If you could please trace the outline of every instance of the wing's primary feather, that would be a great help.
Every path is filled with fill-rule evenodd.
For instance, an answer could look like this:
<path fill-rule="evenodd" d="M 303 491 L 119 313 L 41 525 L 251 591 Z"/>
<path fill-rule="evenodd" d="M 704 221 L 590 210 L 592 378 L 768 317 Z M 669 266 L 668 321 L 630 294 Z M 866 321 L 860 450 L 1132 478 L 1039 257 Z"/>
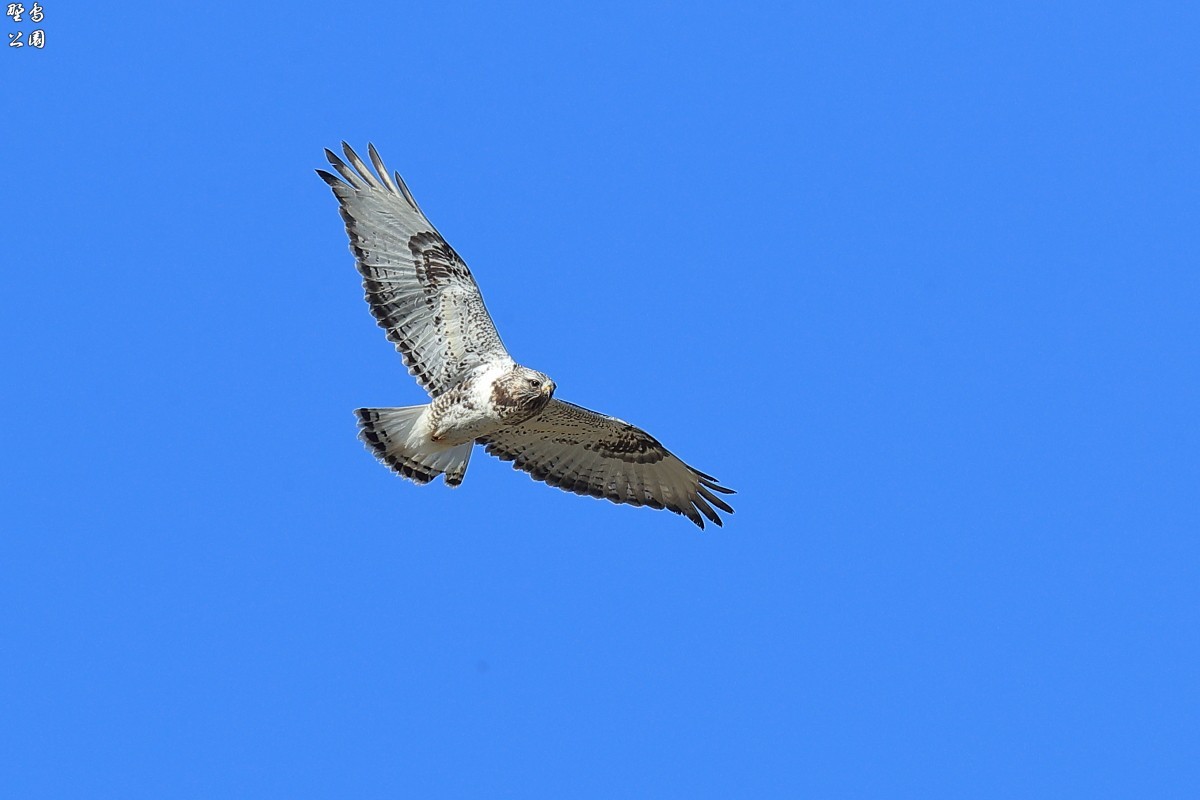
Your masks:
<path fill-rule="evenodd" d="M 614 502 L 663 508 L 685 515 L 703 530 L 705 517 L 719 526 L 723 523 L 713 506 L 729 514 L 734 511 L 718 494 L 730 494 L 734 491 L 719 485 L 715 479 L 685 464 L 645 431 L 627 423 L 560 400 L 553 400 L 537 417 L 478 440 L 492 454 L 527 472 L 535 479 L 574 493 L 606 498 Z"/>
<path fill-rule="evenodd" d="M 373 146 L 368 150 L 374 174 L 348 145 L 342 144 L 348 164 L 331 151 L 325 153 L 338 176 L 323 170 L 316 171 L 329 184 L 337 198 L 371 311 L 421 385 L 434 397 L 452 387 L 476 366 L 498 360 L 511 360 L 498 335 L 469 268 L 423 214 L 397 172 L 393 182 Z"/>

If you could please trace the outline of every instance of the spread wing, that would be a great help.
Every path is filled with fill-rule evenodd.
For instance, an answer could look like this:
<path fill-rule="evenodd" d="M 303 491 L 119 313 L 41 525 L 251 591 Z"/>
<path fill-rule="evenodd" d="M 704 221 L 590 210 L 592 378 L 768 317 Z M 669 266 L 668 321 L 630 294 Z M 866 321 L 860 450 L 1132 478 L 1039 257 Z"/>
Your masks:
<path fill-rule="evenodd" d="M 531 474 L 533 478 L 569 491 L 639 506 L 644 505 L 685 515 L 703 530 L 704 516 L 719 526 L 723 523 L 712 506 L 733 514 L 733 509 L 716 493 L 730 494 L 734 491 L 720 486 L 715 479 L 685 464 L 644 431 L 616 418 L 606 416 L 567 402 L 552 400 L 537 417 L 478 440 L 492 454 Z"/>
<path fill-rule="evenodd" d="M 489 316 L 476 283 L 466 264 L 427 220 L 397 172 L 392 180 L 372 144 L 368 152 L 375 169 L 373 174 L 346 143 L 342 145 L 350 166 L 328 149 L 325 154 L 341 178 L 321 169 L 316 172 L 329 184 L 337 198 L 371 311 L 421 385 L 434 397 L 453 386 L 474 367 L 499 360 L 510 359 Z"/>

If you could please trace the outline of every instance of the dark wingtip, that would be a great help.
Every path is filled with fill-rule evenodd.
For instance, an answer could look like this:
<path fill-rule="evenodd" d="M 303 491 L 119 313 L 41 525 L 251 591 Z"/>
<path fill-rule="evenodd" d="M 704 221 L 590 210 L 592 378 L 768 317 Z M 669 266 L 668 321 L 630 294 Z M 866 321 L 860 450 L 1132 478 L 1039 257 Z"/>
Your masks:
<path fill-rule="evenodd" d="M 343 183 L 338 177 L 327 171 L 322 169 L 316 169 L 315 172 L 322 180 L 332 187 L 339 185 Z"/>
<path fill-rule="evenodd" d="M 713 490 L 727 494 L 736 494 L 734 490 L 721 486 L 716 478 L 701 471 L 689 466 L 689 470 L 696 476 L 701 484 Z"/>
<path fill-rule="evenodd" d="M 701 497 L 713 505 L 725 512 L 730 514 L 734 513 L 733 508 L 727 503 L 711 491 L 706 486 L 701 485 L 698 490 Z"/>
<path fill-rule="evenodd" d="M 722 486 L 714 482 L 708 481 L 701 481 L 702 485 L 712 490 L 725 494 L 737 494 L 735 490 Z"/>
<path fill-rule="evenodd" d="M 723 525 L 719 516 L 705 500 L 700 496 L 696 496 L 692 501 L 695 506 L 702 514 L 719 527 Z"/>

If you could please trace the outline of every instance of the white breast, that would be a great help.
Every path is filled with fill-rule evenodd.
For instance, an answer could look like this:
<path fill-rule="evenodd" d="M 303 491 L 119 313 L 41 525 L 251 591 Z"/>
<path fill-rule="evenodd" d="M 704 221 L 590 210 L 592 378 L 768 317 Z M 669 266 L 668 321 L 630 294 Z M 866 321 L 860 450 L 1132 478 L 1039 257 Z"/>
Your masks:
<path fill-rule="evenodd" d="M 502 425 L 492 406 L 491 396 L 494 382 L 511 367 L 511 362 L 487 365 L 474 375 L 467 395 L 461 401 L 446 409 L 438 422 L 438 432 L 445 444 L 461 444 L 497 431 Z"/>

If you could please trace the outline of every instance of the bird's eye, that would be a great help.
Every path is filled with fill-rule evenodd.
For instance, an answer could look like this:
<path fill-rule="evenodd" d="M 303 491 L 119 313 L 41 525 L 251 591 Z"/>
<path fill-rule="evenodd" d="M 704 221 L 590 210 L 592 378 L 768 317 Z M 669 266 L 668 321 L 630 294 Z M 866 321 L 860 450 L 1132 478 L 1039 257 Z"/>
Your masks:
<path fill-rule="evenodd" d="M 541 386 L 541 382 L 536 379 L 529 379 L 529 383 L 530 387 L 536 389 Z"/>

